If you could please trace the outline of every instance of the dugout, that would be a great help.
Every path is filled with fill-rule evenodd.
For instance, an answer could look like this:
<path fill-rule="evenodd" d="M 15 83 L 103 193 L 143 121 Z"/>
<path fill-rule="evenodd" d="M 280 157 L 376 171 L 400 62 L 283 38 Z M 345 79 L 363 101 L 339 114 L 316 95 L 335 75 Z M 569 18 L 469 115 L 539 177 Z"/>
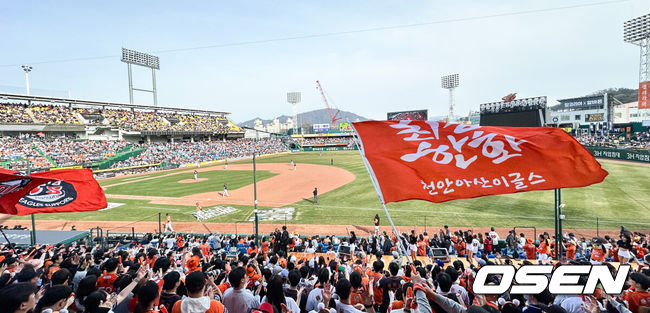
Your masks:
<path fill-rule="evenodd" d="M 45 230 L 36 230 L 36 243 L 42 245 L 54 245 L 63 244 L 67 245 L 79 240 L 83 240 L 89 237 L 89 231 L 67 231 Z M 3 230 L 4 233 L 9 241 L 19 246 L 27 246 L 31 245 L 31 230 Z M 4 240 L 6 239 L 0 236 L 0 240 Z"/>

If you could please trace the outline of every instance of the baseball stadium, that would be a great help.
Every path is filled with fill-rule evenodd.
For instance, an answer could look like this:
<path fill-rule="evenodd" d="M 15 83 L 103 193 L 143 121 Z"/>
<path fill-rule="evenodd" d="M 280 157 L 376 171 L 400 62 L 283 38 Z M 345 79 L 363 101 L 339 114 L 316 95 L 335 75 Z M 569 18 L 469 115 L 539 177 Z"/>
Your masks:
<path fill-rule="evenodd" d="M 644 1 L 626 0 L 518 9 L 516 4 L 507 12 L 412 23 L 333 30 L 300 35 L 251 39 L 239 33 L 231 43 L 192 43 L 187 34 L 169 33 L 177 45 L 160 46 L 134 35 L 112 31 L 105 33 L 111 44 L 124 34 L 132 47 L 82 56 L 85 50 L 61 52 L 65 44 L 39 38 L 52 47 L 53 58 L 43 52 L 1 53 L 0 82 L 0 311 L 11 313 L 223 313 L 383 312 L 456 313 L 634 313 L 650 311 L 650 62 L 650 15 L 635 10 L 650 10 Z M 635 66 L 600 77 L 582 78 L 588 88 L 550 79 L 547 86 L 528 87 L 519 83 L 544 86 L 545 76 L 524 75 L 514 80 L 506 73 L 484 88 L 486 74 L 461 65 L 435 67 L 433 76 L 410 69 L 400 73 L 398 57 L 386 55 L 395 64 L 363 73 L 370 81 L 383 70 L 396 72 L 389 82 L 396 91 L 376 86 L 365 104 L 348 85 L 332 81 L 362 71 L 360 55 L 372 59 L 366 50 L 347 53 L 346 45 L 362 39 L 373 49 L 385 48 L 373 35 L 397 36 L 395 45 L 413 36 L 464 23 L 513 31 L 510 22 L 533 29 L 524 16 L 544 17 L 544 23 L 563 23 L 571 11 L 606 34 L 611 27 L 623 30 L 623 39 L 603 35 L 611 43 L 640 53 L 631 64 L 612 57 L 612 67 Z M 478 287 L 507 285 L 505 275 L 482 275 L 480 270 L 507 265 L 520 270 L 533 265 L 548 269 L 545 287 L 521 294 L 510 288 L 491 295 Z M 612 283 L 600 280 L 595 292 L 557 292 L 553 285 L 555 271 L 570 265 L 589 267 L 564 285 L 590 286 L 590 269 L 606 265 Z M 316 74 L 306 74 L 296 68 L 313 64 L 295 52 L 295 44 L 320 39 L 331 54 L 319 59 Z M 230 79 L 212 71 L 178 78 L 178 69 L 213 63 L 219 52 L 230 57 L 232 64 L 219 63 Z M 162 16 L 217 27 L 205 12 L 197 15 L 160 3 Z M 634 8 L 601 25 L 585 16 L 627 6 Z M 87 63 L 96 65 L 103 75 L 76 75 L 86 70 L 63 65 Z M 409 74 L 442 88 L 434 97 L 425 94 L 430 88 L 401 76 Z M 290 55 L 272 65 L 258 48 Z M 281 68 L 298 78 L 268 76 L 262 72 Z M 246 68 L 249 61 L 257 66 L 242 79 L 234 68 Z M 585 92 L 624 82 L 634 87 Z M 65 21 L 61 26 L 82 37 L 88 35 Z M 354 59 L 355 65 L 344 70 L 338 57 Z M 398 92 L 420 94 L 402 96 L 413 105 L 399 105 Z M 313 3 L 301 10 L 332 10 Z M 513 287 L 529 284 L 517 274 Z M 250 12 L 240 15 L 257 27 Z M 337 43 L 339 35 L 359 38 Z M 110 17 L 112 9 L 96 17 L 102 20 Z M 504 82 L 522 90 L 515 94 Z M 17 3 L 7 12 L 21 12 Z M 401 13 L 413 12 L 386 4 Z M 219 83 L 224 95 L 214 95 Z M 164 76 L 168 59 L 171 76 Z M 51 32 L 29 28 L 29 33 Z"/>

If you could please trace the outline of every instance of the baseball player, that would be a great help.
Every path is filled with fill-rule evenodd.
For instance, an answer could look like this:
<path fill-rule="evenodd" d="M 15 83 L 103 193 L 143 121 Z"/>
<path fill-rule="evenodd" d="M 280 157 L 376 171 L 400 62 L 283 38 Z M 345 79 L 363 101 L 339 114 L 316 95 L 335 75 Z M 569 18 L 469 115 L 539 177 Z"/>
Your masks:
<path fill-rule="evenodd" d="M 172 226 L 172 223 L 171 218 L 167 212 L 166 214 L 166 220 L 165 225 L 164 232 L 174 232 L 174 230 Z"/>
<path fill-rule="evenodd" d="M 225 160 L 224 169 L 227 169 L 228 167 L 228 162 L 226 158 Z"/>
<path fill-rule="evenodd" d="M 194 179 L 195 181 L 198 180 L 198 171 L 196 170 L 194 170 L 193 176 L 194 174 Z"/>
<path fill-rule="evenodd" d="M 317 188 L 315 187 L 313 191 L 313 203 L 316 204 L 317 204 L 318 194 Z"/>
<path fill-rule="evenodd" d="M 227 185 L 225 182 L 223 185 L 223 190 L 222 197 L 224 197 L 229 196 L 228 189 L 227 190 Z"/>
<path fill-rule="evenodd" d="M 376 214 L 373 220 L 374 225 L 375 235 L 378 236 L 379 234 L 379 232 L 380 218 L 378 214 Z"/>

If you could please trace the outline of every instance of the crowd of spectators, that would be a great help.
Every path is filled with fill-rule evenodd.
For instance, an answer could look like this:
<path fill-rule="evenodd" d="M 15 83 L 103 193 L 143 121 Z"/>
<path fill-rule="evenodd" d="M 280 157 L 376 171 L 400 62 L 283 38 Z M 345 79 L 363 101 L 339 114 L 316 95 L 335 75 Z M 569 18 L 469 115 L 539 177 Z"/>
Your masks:
<path fill-rule="evenodd" d="M 213 116 L 201 115 L 181 114 L 147 111 L 136 111 L 112 109 L 102 111 L 110 125 L 118 126 L 125 129 L 140 131 L 173 131 L 196 132 L 224 132 L 230 129 L 227 119 Z"/>
<path fill-rule="evenodd" d="M 282 143 L 280 139 L 273 138 L 256 141 L 243 139 L 226 141 L 217 140 L 209 141 L 139 144 L 131 144 L 126 141 L 117 140 L 109 141 L 83 140 L 66 137 L 21 135 L 14 137 L 0 137 L 0 162 L 4 162 L 6 168 L 16 170 L 26 170 L 30 164 L 32 170 L 39 169 L 46 169 L 56 166 L 70 166 L 81 165 L 105 160 L 116 155 L 116 153 L 130 145 L 135 149 L 145 149 L 139 155 L 114 163 L 111 168 L 119 168 L 164 163 L 181 164 L 192 163 L 224 159 L 234 159 L 251 156 L 253 149 L 258 154 L 272 154 L 286 151 L 286 147 Z"/>
<path fill-rule="evenodd" d="M 253 150 L 257 154 L 272 154 L 286 151 L 286 148 L 278 138 L 270 138 L 257 141 L 244 139 L 225 141 L 218 140 L 210 141 L 185 142 L 163 143 L 154 143 L 141 145 L 145 150 L 137 156 L 115 163 L 112 168 L 117 168 L 161 163 L 169 163 L 180 164 L 193 163 L 223 159 L 234 159 L 251 156 Z"/>
<path fill-rule="evenodd" d="M 223 133 L 229 131 L 241 131 L 238 127 L 230 123 L 227 118 L 214 116 L 203 115 L 171 113 L 123 109 L 76 108 L 72 109 L 66 105 L 35 104 L 29 105 L 22 103 L 0 102 L 0 123 L 23 124 L 39 123 L 54 124 L 81 125 L 82 121 L 76 115 L 80 114 L 84 119 L 84 124 L 93 125 L 106 124 L 128 130 L 141 131 L 171 131 L 194 132 L 216 132 Z"/>
<path fill-rule="evenodd" d="M 547 233 L 542 233 L 536 238 L 527 237 L 522 233 L 518 234 L 512 229 L 504 239 L 492 228 L 490 232 L 474 233 L 471 229 L 454 231 L 445 226 L 439 233 L 435 233 L 430 237 L 426 232 L 417 236 L 413 230 L 409 235 L 403 233 L 401 237 L 403 246 L 411 256 L 428 256 L 431 252 L 429 248 L 443 248 L 454 254 L 466 258 L 470 263 L 475 258 L 493 258 L 502 256 L 515 259 L 537 260 L 541 263 L 549 263 L 556 258 L 555 239 Z M 646 257 L 649 253 L 649 237 L 645 234 L 637 232 L 633 233 L 622 228 L 617 239 L 609 236 L 592 238 L 578 237 L 571 233 L 565 233 L 560 242 L 563 251 L 561 257 L 568 261 L 588 261 L 592 264 L 602 264 L 606 262 L 619 262 L 623 264 L 638 262 Z M 390 238 L 385 234 L 371 241 L 370 252 L 379 251 L 383 253 L 390 253 L 398 248 L 394 237 Z"/>
<path fill-rule="evenodd" d="M 158 113 L 151 111 L 127 110 L 111 109 L 103 110 L 103 114 L 108 121 L 110 125 L 119 126 L 120 128 L 139 131 L 165 130 L 169 127 L 169 123 Z"/>
<path fill-rule="evenodd" d="M 647 260 L 632 269 L 624 285 L 623 294 L 605 295 L 600 285 L 593 295 L 552 295 L 547 288 L 539 294 L 476 294 L 472 287 L 478 270 L 486 265 L 513 264 L 511 257 L 488 257 L 495 245 L 491 245 L 484 255 L 471 257 L 467 263 L 458 259 L 445 261 L 432 258 L 404 258 L 388 250 L 377 248 L 381 237 L 393 245 L 416 241 L 420 236 L 434 242 L 436 235 L 429 238 L 424 234 L 402 234 L 399 239 L 389 235 L 370 234 L 366 237 L 358 237 L 352 231 L 347 237 L 323 236 L 301 236 L 289 232 L 285 226 L 262 238 L 258 246 L 253 236 L 210 234 L 198 235 L 167 233 L 159 237 L 148 233 L 142 238 L 123 238 L 112 246 L 105 247 L 81 242 L 70 245 L 36 245 L 23 248 L 8 244 L 0 246 L 0 311 L 10 313 L 52 313 L 56 312 L 113 313 L 217 313 L 230 312 L 253 313 L 297 313 L 306 312 L 329 313 L 383 312 L 400 313 L 520 313 L 524 312 L 573 313 L 634 313 L 647 312 L 650 298 L 650 271 Z M 579 259 L 573 261 L 563 257 L 555 266 L 590 263 Z M 449 228 L 440 230 L 438 238 L 441 242 L 453 238 Z M 501 276 L 491 276 L 490 281 L 499 286 Z M 604 261 L 615 276 L 617 267 Z M 629 232 L 623 229 L 620 236 L 622 242 Z M 592 254 L 598 250 L 598 244 L 593 244 Z M 349 253 L 342 249 L 335 247 L 349 246 Z M 586 282 L 586 276 L 581 276 L 580 281 Z"/>
<path fill-rule="evenodd" d="M 71 110 L 68 106 L 58 105 L 53 105 L 37 104 L 29 107 L 29 109 L 33 114 L 35 119 L 42 123 L 65 124 L 82 124 L 79 120 L 75 115 L 73 110 Z"/>
<path fill-rule="evenodd" d="M 35 138 L 34 143 L 36 147 L 50 157 L 59 166 L 71 166 L 100 161 L 112 157 L 120 150 L 128 146 L 129 142 L 116 140 L 112 141 L 79 140 L 75 140 L 64 137 Z"/>
<path fill-rule="evenodd" d="M 306 146 L 327 145 L 345 145 L 350 147 L 355 145 L 355 140 L 353 136 L 342 136 L 340 137 L 315 137 L 295 139 L 300 146 Z"/>
<path fill-rule="evenodd" d="M 33 123 L 33 119 L 29 115 L 26 110 L 26 105 L 19 103 L 0 103 L 0 122 L 4 123 L 15 124 L 13 123 L 20 124 Z"/>
<path fill-rule="evenodd" d="M 18 137 L 10 137 L 8 136 L 0 138 L 0 161 L 4 163 L 6 168 L 12 170 L 22 171 L 30 167 L 33 169 L 49 168 L 52 164 L 48 160 L 37 152 L 33 147 L 31 137 L 23 135 Z"/>
<path fill-rule="evenodd" d="M 176 122 L 169 126 L 171 131 L 190 131 L 213 132 L 224 132 L 230 128 L 227 119 L 213 116 L 199 115 L 173 114 L 166 119 Z"/>
<path fill-rule="evenodd" d="M 630 149 L 650 149 L 650 131 L 646 131 L 644 132 L 636 132 L 628 138 L 621 134 L 615 134 L 597 135 L 593 136 L 589 135 L 581 136 L 576 138 L 582 145 L 589 146 L 618 147 L 622 147 Z"/>

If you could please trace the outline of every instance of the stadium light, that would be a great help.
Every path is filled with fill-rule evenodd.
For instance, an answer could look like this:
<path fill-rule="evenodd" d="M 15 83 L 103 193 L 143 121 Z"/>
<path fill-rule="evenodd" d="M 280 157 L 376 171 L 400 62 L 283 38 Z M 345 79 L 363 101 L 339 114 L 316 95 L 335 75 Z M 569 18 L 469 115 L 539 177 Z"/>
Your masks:
<path fill-rule="evenodd" d="M 455 90 L 459 85 L 459 74 L 450 74 L 452 75 L 441 76 L 441 85 L 443 89 L 448 89 L 450 94 L 449 103 L 449 114 L 447 120 L 449 123 L 455 120 L 454 114 L 455 98 Z"/>
<path fill-rule="evenodd" d="M 650 99 L 648 96 L 647 91 L 650 79 L 650 14 L 647 14 L 640 17 L 624 22 L 624 32 L 623 36 L 624 42 L 625 42 L 640 46 L 639 80 L 639 88 L 638 109 L 650 108 Z"/>
<path fill-rule="evenodd" d="M 292 104 L 293 114 L 294 127 L 292 128 L 294 129 L 293 134 L 296 134 L 298 130 L 297 111 L 297 103 L 301 102 L 301 93 L 299 92 L 288 92 L 287 95 L 287 102 L 291 104 Z"/>
<path fill-rule="evenodd" d="M 155 71 L 160 69 L 159 57 L 129 49 L 122 48 L 121 62 L 127 63 L 128 69 L 129 93 L 130 104 L 134 104 L 133 95 L 133 91 L 151 92 L 153 95 L 154 106 L 157 106 L 157 95 Z M 131 64 L 145 67 L 150 68 L 152 72 L 152 90 L 133 88 Z"/>
<path fill-rule="evenodd" d="M 27 65 L 23 65 L 21 66 L 25 73 L 26 89 L 26 95 L 30 95 L 29 78 L 29 74 L 33 68 L 32 67 L 32 66 Z"/>

